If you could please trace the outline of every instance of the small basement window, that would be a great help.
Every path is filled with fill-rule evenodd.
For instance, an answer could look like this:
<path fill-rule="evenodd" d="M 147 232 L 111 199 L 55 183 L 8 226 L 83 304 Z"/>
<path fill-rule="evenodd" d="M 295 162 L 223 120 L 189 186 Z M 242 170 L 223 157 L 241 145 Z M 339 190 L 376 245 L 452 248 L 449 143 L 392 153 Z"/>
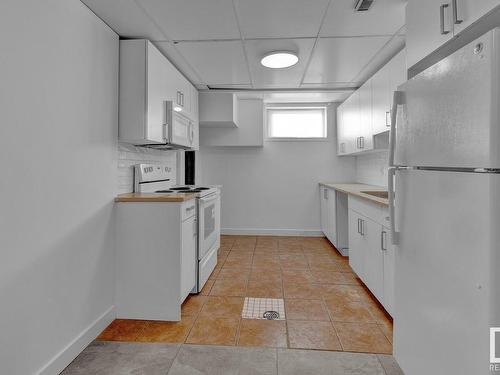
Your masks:
<path fill-rule="evenodd" d="M 326 106 L 269 106 L 266 108 L 267 126 L 267 137 L 271 140 L 277 139 L 290 140 L 302 139 L 306 140 L 327 139 L 327 115 Z"/>

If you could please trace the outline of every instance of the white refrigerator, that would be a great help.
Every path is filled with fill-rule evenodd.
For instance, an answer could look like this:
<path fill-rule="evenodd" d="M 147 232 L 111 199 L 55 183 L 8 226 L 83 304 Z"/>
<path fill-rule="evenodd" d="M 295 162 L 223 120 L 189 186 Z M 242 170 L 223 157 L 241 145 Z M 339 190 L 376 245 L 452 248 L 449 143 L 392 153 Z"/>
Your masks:
<path fill-rule="evenodd" d="M 500 347 L 494 353 L 490 353 L 490 327 L 500 327 L 500 52 L 500 29 L 494 29 L 406 82 L 394 95 L 390 155 L 389 192 L 392 238 L 396 246 L 395 279 L 394 355 L 406 375 L 473 375 L 490 374 L 490 354 L 500 356 Z"/>

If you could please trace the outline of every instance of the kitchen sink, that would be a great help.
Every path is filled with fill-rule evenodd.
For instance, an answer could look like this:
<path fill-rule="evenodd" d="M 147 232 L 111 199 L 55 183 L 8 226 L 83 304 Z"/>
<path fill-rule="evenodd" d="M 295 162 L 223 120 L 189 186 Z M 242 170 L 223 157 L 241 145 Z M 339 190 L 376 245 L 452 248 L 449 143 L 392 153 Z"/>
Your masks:
<path fill-rule="evenodd" d="M 366 194 L 381 198 L 388 199 L 388 192 L 386 191 L 362 191 L 360 192 Z"/>

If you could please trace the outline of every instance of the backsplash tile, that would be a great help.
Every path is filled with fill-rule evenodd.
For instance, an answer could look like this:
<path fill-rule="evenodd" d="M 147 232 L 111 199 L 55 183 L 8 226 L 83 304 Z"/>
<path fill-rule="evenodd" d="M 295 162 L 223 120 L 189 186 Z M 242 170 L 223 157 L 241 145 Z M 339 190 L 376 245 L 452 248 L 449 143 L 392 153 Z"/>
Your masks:
<path fill-rule="evenodd" d="M 371 184 L 369 185 L 387 186 L 388 158 L 388 151 L 363 155 L 356 156 L 356 181 L 360 183 Z"/>
<path fill-rule="evenodd" d="M 174 175 L 177 175 L 177 151 L 164 151 L 132 146 L 134 145 L 123 144 L 119 144 L 117 149 L 118 157 L 118 194 L 133 192 L 133 174 L 134 176 L 133 166 L 140 163 L 161 164 L 169 165 L 175 171 Z M 173 185 L 177 182 L 173 181 Z"/>

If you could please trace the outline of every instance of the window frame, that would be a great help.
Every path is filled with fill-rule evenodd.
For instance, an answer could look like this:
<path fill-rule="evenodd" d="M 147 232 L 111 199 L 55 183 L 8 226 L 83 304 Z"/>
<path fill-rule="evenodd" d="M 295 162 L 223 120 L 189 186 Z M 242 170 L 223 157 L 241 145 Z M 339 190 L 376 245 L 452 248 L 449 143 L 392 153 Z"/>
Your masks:
<path fill-rule="evenodd" d="M 330 103 L 267 103 L 264 109 L 265 134 L 264 140 L 268 142 L 328 142 L 330 137 L 328 129 L 328 108 Z M 293 110 L 302 109 L 322 109 L 324 112 L 324 125 L 325 137 L 271 137 L 269 133 L 269 111 L 274 109 L 289 109 Z"/>

